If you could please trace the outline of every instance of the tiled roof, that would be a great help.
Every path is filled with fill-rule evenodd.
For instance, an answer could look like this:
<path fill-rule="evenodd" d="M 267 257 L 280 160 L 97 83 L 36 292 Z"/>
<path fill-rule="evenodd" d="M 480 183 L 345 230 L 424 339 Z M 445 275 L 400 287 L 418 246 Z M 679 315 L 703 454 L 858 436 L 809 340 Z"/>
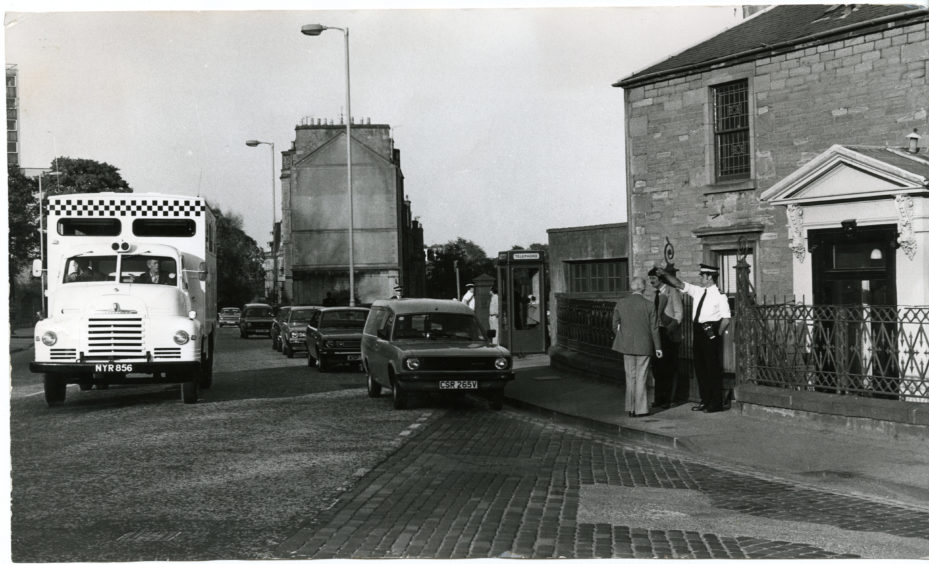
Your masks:
<path fill-rule="evenodd" d="M 925 178 L 929 178 L 929 158 L 924 147 L 917 153 L 909 153 L 902 149 L 887 147 L 849 146 L 844 146 L 848 149 L 869 157 L 879 160 L 900 169 Z"/>
<path fill-rule="evenodd" d="M 726 60 L 739 61 L 742 57 L 755 58 L 791 50 L 791 46 L 815 40 L 825 36 L 850 32 L 849 27 L 861 29 L 908 13 L 910 17 L 929 17 L 929 11 L 925 7 L 902 5 L 855 4 L 851 5 L 782 5 L 766 10 L 711 38 L 663 61 L 623 79 L 612 85 L 625 88 L 647 83 L 675 74 L 690 74 L 711 65 L 722 63 Z"/>

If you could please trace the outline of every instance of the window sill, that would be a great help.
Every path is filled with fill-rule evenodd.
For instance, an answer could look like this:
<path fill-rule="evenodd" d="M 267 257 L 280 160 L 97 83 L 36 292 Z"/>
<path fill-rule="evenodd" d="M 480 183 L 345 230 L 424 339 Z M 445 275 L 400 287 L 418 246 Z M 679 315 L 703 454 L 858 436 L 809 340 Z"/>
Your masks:
<path fill-rule="evenodd" d="M 705 186 L 705 193 L 710 194 L 743 191 L 754 191 L 757 187 L 757 182 L 752 178 L 739 180 L 725 181 L 710 184 Z"/>

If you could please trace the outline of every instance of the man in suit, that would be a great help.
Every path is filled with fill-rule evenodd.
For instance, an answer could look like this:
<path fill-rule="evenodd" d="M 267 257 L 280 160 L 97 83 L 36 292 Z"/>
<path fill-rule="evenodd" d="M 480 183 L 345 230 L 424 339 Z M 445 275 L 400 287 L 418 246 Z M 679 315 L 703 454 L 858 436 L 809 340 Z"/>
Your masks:
<path fill-rule="evenodd" d="M 689 383 L 686 377 L 678 379 L 677 361 L 678 357 L 677 353 L 682 337 L 681 325 L 684 313 L 680 291 L 664 283 L 657 275 L 657 268 L 652 268 L 648 273 L 648 280 L 655 292 L 653 300 L 658 319 L 663 357 L 656 360 L 654 368 L 655 388 L 653 408 L 666 408 L 684 403 L 689 400 Z"/>
<path fill-rule="evenodd" d="M 635 277 L 629 282 L 632 294 L 619 300 L 613 312 L 613 325 L 615 333 L 612 349 L 623 354 L 626 381 L 625 402 L 626 411 L 629 416 L 638 417 L 649 415 L 646 384 L 648 379 L 651 358 L 653 354 L 659 359 L 663 357 L 658 327 L 658 319 L 653 303 L 642 295 L 646 286 L 644 278 Z"/>
<path fill-rule="evenodd" d="M 148 271 L 140 275 L 135 281 L 136 283 L 149 284 L 171 284 L 172 282 L 168 275 L 162 274 L 160 271 L 160 260 L 152 258 L 147 260 L 146 264 Z"/>

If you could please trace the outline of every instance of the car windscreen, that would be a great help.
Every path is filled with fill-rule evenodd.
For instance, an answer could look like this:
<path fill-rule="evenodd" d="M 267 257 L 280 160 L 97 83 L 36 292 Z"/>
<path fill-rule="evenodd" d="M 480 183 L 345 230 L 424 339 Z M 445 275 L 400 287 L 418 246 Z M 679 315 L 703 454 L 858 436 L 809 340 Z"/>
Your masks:
<path fill-rule="evenodd" d="M 320 329 L 356 329 L 360 331 L 363 329 L 367 318 L 367 311 L 354 311 L 344 310 L 342 311 L 325 311 L 321 313 L 318 325 Z"/>
<path fill-rule="evenodd" d="M 306 322 L 311 316 L 314 310 L 293 310 L 290 315 L 290 322 Z"/>
<path fill-rule="evenodd" d="M 226 308 L 221 311 L 222 314 L 227 315 L 238 315 L 241 311 L 235 308 Z"/>
<path fill-rule="evenodd" d="M 396 317 L 393 330 L 393 340 L 418 339 L 457 339 L 473 341 L 484 341 L 485 337 L 482 329 L 474 315 L 450 313 L 403 314 Z"/>
<path fill-rule="evenodd" d="M 268 318 L 272 317 L 272 308 L 247 308 L 244 314 L 244 317 L 249 318 Z"/>

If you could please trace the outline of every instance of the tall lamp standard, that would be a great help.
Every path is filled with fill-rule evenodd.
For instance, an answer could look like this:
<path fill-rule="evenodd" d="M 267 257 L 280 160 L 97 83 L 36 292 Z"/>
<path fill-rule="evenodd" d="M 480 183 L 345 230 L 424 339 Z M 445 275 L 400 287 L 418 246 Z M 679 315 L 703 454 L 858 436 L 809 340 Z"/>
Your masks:
<path fill-rule="evenodd" d="M 278 301 L 278 268 L 277 247 L 274 243 L 274 233 L 276 222 L 276 197 L 274 180 L 275 172 L 275 156 L 274 143 L 256 140 L 246 140 L 246 146 L 255 147 L 261 144 L 270 145 L 271 149 L 271 181 L 272 203 L 272 226 L 271 224 L 273 269 L 272 282 L 272 298 Z"/>
<path fill-rule="evenodd" d="M 45 264 L 45 238 L 44 215 L 44 194 L 42 184 L 43 176 L 59 176 L 63 173 L 56 171 L 41 171 L 38 176 L 39 206 L 39 234 L 40 260 L 42 265 L 41 276 L 41 304 L 42 310 L 41 314 L 43 319 L 47 317 L 47 307 L 45 294 L 46 288 L 46 278 L 47 270 Z"/>
<path fill-rule="evenodd" d="M 346 113 L 346 136 L 348 202 L 349 219 L 348 232 L 349 241 L 348 246 L 349 268 L 349 306 L 355 306 L 354 279 L 353 230 L 353 198 L 352 167 L 351 106 L 350 85 L 349 28 L 344 28 L 324 26 L 320 24 L 309 24 L 302 26 L 301 31 L 306 36 L 317 36 L 327 29 L 335 29 L 343 32 L 345 45 Z"/>

